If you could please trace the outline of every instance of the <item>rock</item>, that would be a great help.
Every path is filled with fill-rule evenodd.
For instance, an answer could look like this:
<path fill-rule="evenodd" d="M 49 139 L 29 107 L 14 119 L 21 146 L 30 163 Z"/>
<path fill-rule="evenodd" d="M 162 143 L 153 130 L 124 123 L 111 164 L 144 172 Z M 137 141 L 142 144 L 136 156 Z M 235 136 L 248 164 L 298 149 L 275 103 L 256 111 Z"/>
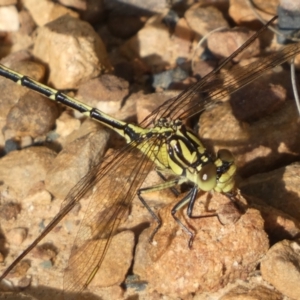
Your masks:
<path fill-rule="evenodd" d="M 63 146 L 64 142 L 63 140 L 62 142 L 62 138 L 66 138 L 67 137 L 75 131 L 76 131 L 80 128 L 81 124 L 80 120 L 75 118 L 71 115 L 70 116 L 70 111 L 64 111 L 56 121 L 56 126 L 55 131 L 59 136 L 58 140 Z"/>
<path fill-rule="evenodd" d="M 191 250 L 188 246 L 189 236 L 173 219 L 170 212 L 171 207 L 168 206 L 158 212 L 163 221 L 162 226 L 155 235 L 151 245 L 148 240 L 150 235 L 156 225 L 153 221 L 151 228 L 147 230 L 140 236 L 136 252 L 133 272 L 148 282 L 148 288 L 168 296 L 185 298 L 188 294 L 198 292 L 215 291 L 239 278 L 245 279 L 256 267 L 260 259 L 266 252 L 269 247 L 268 238 L 263 229 L 263 220 L 257 210 L 249 209 L 240 218 L 236 223 L 229 223 L 223 226 L 216 217 L 189 219 L 185 213 L 177 214 L 184 224 L 189 224 L 189 229 L 197 231 Z M 208 210 L 210 211 L 229 201 L 226 197 L 216 193 L 210 200 Z M 196 210 L 201 207 L 199 198 L 195 206 L 194 215 L 202 215 Z M 202 201 L 207 201 L 207 195 L 203 195 Z"/>
<path fill-rule="evenodd" d="M 178 91 L 166 91 L 162 92 L 153 94 L 141 95 L 139 100 L 139 104 L 137 108 L 137 117 L 138 123 L 141 123 L 144 119 L 147 116 L 156 108 L 162 104 L 162 103 L 171 98 L 178 96 Z"/>
<path fill-rule="evenodd" d="M 57 19 L 38 29 L 37 36 L 34 47 L 33 52 L 36 57 L 47 64 L 50 70 L 49 82 L 56 88 L 61 89 L 73 89 L 77 88 L 79 84 L 99 75 L 102 71 L 111 69 L 105 48 L 100 38 L 89 24 L 72 17 L 69 15 L 65 15 Z M 65 51 L 65 45 L 68 45 L 68 51 Z"/>
<path fill-rule="evenodd" d="M 124 231 L 114 236 L 112 240 L 108 251 L 106 255 L 100 270 L 97 273 L 91 283 L 91 287 L 106 287 L 116 285 L 120 285 L 124 280 L 130 266 L 132 262 L 134 242 L 134 236 L 132 232 L 128 231 Z M 86 253 L 81 253 L 81 255 L 86 255 Z"/>
<path fill-rule="evenodd" d="M 233 0 L 230 2 L 229 13 L 230 17 L 234 20 L 235 23 L 240 25 L 244 24 L 252 28 L 250 29 L 256 30 L 261 27 L 261 23 L 253 12 L 251 8 L 245 1 L 241 0 Z M 275 0 L 266 2 L 264 1 L 256 1 L 254 7 L 259 8 L 259 12 L 262 18 L 269 21 L 271 15 L 276 15 L 277 8 L 278 2 Z"/>
<path fill-rule="evenodd" d="M 254 287 L 250 286 L 249 287 L 242 285 L 237 285 L 236 287 L 232 289 L 223 296 L 219 298 L 221 299 L 219 300 L 270 300 L 268 299 L 277 300 L 282 300 L 282 294 L 276 291 L 266 287 L 262 285 L 258 285 Z"/>
<path fill-rule="evenodd" d="M 272 247 L 271 248 L 261 262 L 261 270 L 263 278 L 275 287 L 279 291 L 285 295 L 293 299 L 300 299 L 300 289 L 299 285 L 300 279 L 300 258 L 300 247 L 298 243 L 294 241 L 283 240 Z"/>
<path fill-rule="evenodd" d="M 52 165 L 56 154 L 55 152 L 45 147 L 33 147 L 29 148 L 26 148 L 20 151 L 13 151 L 8 154 L 0 159 L 0 175 L 1 181 L 9 186 L 15 191 L 17 195 L 17 199 L 21 199 L 25 197 L 31 188 L 38 182 L 45 179 L 46 174 Z"/>
<path fill-rule="evenodd" d="M 244 44 L 254 33 L 244 28 L 239 27 L 235 29 L 229 29 L 215 32 L 210 35 L 207 39 L 207 45 L 211 52 L 218 58 L 225 58 L 229 56 L 236 50 Z M 260 52 L 260 43 L 257 38 L 253 43 L 234 59 L 235 62 L 251 57 L 257 56 Z"/>
<path fill-rule="evenodd" d="M 85 10 L 88 4 L 86 3 L 89 1 L 85 0 L 59 0 L 60 3 L 65 6 L 70 7 L 77 8 L 75 9 L 81 10 Z"/>
<path fill-rule="evenodd" d="M 5 119 L 7 115 L 13 106 L 18 102 L 19 98 L 27 93 L 27 89 L 16 84 L 6 79 L 1 77 L 0 80 L 0 88 L 2 92 L 0 107 L 0 118 Z M 45 73 L 45 67 L 39 63 L 33 62 L 34 61 L 22 60 L 18 61 L 15 54 L 11 56 L 6 58 L 6 62 L 3 62 L 5 65 L 22 74 L 29 76 L 34 79 L 40 81 L 44 77 Z"/>
<path fill-rule="evenodd" d="M 108 19 L 108 23 L 107 25 L 109 30 L 114 36 L 125 39 L 129 38 L 135 34 L 143 27 L 144 24 L 143 19 L 137 16 L 124 16 L 120 15 L 122 16 L 114 16 Z"/>
<path fill-rule="evenodd" d="M 0 0 L 0 6 L 6 6 L 13 5 L 17 4 L 17 0 Z"/>
<path fill-rule="evenodd" d="M 224 18 L 221 12 L 216 7 L 212 6 L 203 7 L 202 3 L 198 3 L 190 7 L 185 13 L 185 18 L 187 22 L 191 29 L 199 35 L 203 36 L 215 29 L 221 27 L 229 27 L 227 22 Z"/>
<path fill-rule="evenodd" d="M 106 130 L 99 130 L 97 131 L 93 131 L 78 138 L 71 142 L 62 150 L 54 161 L 52 167 L 47 174 L 46 181 L 45 179 L 46 188 L 55 198 L 64 199 L 72 187 L 83 177 L 88 173 L 88 171 L 100 161 L 103 155 L 109 135 Z"/>
<path fill-rule="evenodd" d="M 6 234 L 6 237 L 9 243 L 15 245 L 20 246 L 26 238 L 27 236 L 27 230 L 24 228 L 15 228 L 11 230 Z"/>
<path fill-rule="evenodd" d="M 152 86 L 156 89 L 167 89 L 171 87 L 174 83 L 182 81 L 188 77 L 188 73 L 183 70 L 182 68 L 178 67 L 177 68 L 168 70 L 160 73 L 155 74 L 153 77 L 153 82 Z"/>
<path fill-rule="evenodd" d="M 116 2 L 108 0 L 104 0 L 104 5 L 105 9 L 111 11 L 111 14 L 134 15 L 151 15 L 156 13 L 157 14 L 164 12 L 165 10 L 169 8 L 169 4 L 168 1 L 162 0 L 164 1 L 158 0 L 151 0 L 143 2 L 134 0 L 124 0 L 121 2 Z"/>
<path fill-rule="evenodd" d="M 239 174 L 246 177 L 256 173 L 264 172 L 277 166 L 297 160 L 299 157 L 299 146 L 296 137 L 299 130 L 298 118 L 299 116 L 294 107 L 294 103 L 288 101 L 281 109 L 266 118 L 250 123 L 243 123 L 237 120 L 232 111 L 232 109 L 227 102 L 217 106 L 212 110 L 205 111 L 201 116 L 199 124 L 199 135 L 207 148 L 216 150 L 225 147 L 233 153 Z M 281 128 L 275 131 L 274 128 Z"/>
<path fill-rule="evenodd" d="M 66 14 L 67 14 L 75 18 L 78 18 L 79 14 L 74 11 L 56 3 L 46 0 L 39 0 L 38 3 L 34 0 L 24 0 L 24 4 L 27 9 L 30 13 L 34 20 L 38 26 L 43 26 L 48 23 L 55 20 L 60 17 Z"/>
<path fill-rule="evenodd" d="M 18 31 L 19 29 L 19 23 L 18 12 L 15 6 L 11 5 L 9 6 L 0 6 L 0 30 L 3 31 Z"/>
<path fill-rule="evenodd" d="M 185 33 L 187 40 L 183 41 L 178 37 L 184 35 L 177 27 L 176 33 L 178 38 L 170 38 L 169 28 L 162 22 L 165 16 L 166 15 L 155 15 L 148 20 L 143 28 L 133 37 L 126 42 L 120 49 L 125 56 L 131 59 L 140 58 L 149 66 L 155 69 L 156 72 L 163 70 L 168 66 L 176 65 L 177 58 L 191 55 L 189 46 L 191 42 L 189 39 L 192 35 L 191 31 L 183 20 L 181 23 L 187 29 Z"/>
<path fill-rule="evenodd" d="M 299 186 L 300 163 L 294 163 L 294 164 L 268 172 L 254 175 L 243 181 L 239 186 L 243 194 L 262 199 L 265 203 L 277 209 L 298 220 L 300 219 L 300 197 L 298 188 Z"/>
<path fill-rule="evenodd" d="M 82 20 L 84 20 L 91 23 L 99 23 L 99 20 L 102 20 L 106 11 L 104 9 L 104 3 L 103 1 L 93 0 L 87 0 L 85 4 L 85 7 L 81 14 Z"/>
<path fill-rule="evenodd" d="M 76 96 L 79 100 L 93 107 L 95 107 L 108 114 L 113 115 L 119 111 L 124 100 L 128 96 L 129 92 L 129 86 L 128 82 L 123 79 L 117 77 L 109 74 L 105 74 L 98 78 L 92 79 L 87 82 L 80 85 Z"/>
<path fill-rule="evenodd" d="M 25 35 L 31 35 L 36 28 L 36 25 L 30 13 L 26 10 L 22 10 L 19 12 L 20 28 L 20 33 L 21 33 Z"/>
<path fill-rule="evenodd" d="M 15 131 L 17 136 L 26 136 L 28 135 L 34 138 L 40 135 L 46 134 L 54 127 L 56 118 L 59 116 L 59 108 L 57 104 L 51 100 L 33 91 L 29 91 L 20 98 L 18 102 L 10 111 L 7 117 L 6 129 L 13 130 Z"/>
<path fill-rule="evenodd" d="M 5 202 L 7 203 L 1 203 L 0 210 L 0 217 L 1 219 L 5 219 L 7 221 L 14 219 L 16 219 L 18 214 L 20 213 L 21 209 L 20 205 L 17 203 L 9 202 Z"/>

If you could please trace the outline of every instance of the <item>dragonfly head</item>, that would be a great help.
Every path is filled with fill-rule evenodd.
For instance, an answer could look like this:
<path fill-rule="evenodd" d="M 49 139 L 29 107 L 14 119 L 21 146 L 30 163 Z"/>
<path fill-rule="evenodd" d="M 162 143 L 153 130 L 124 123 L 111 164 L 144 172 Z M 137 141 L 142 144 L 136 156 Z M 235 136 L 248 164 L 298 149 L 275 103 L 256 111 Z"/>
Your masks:
<path fill-rule="evenodd" d="M 216 191 L 221 192 L 228 193 L 226 192 L 231 192 L 235 185 L 234 178 L 234 176 L 236 172 L 236 166 L 234 162 L 234 158 L 232 154 L 229 150 L 225 149 L 220 149 L 217 154 L 217 158 L 214 163 L 216 165 L 217 171 L 217 183 L 215 189 Z"/>

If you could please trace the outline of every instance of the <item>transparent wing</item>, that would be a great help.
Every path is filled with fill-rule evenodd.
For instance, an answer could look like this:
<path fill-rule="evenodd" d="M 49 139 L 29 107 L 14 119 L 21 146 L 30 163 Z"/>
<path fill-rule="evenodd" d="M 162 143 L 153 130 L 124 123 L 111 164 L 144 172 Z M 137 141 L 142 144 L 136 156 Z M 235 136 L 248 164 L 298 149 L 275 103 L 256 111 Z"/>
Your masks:
<path fill-rule="evenodd" d="M 130 205 L 138 189 L 153 166 L 154 162 L 148 159 L 147 155 L 160 145 L 161 141 L 157 138 L 153 138 L 150 140 L 143 140 L 139 145 L 144 147 L 145 151 L 144 153 L 134 147 L 126 147 L 116 156 L 112 157 L 98 170 L 94 171 L 92 175 L 94 185 L 94 192 L 91 198 L 75 240 L 64 277 L 64 292 L 81 292 L 90 282 L 102 263 L 112 238 L 118 228 L 119 224 Z M 73 195 L 77 195 L 76 190 Z"/>
<path fill-rule="evenodd" d="M 289 45 L 279 51 L 246 66 L 239 66 L 233 67 L 230 71 L 230 76 L 226 73 L 219 73 L 220 69 L 241 51 L 235 52 L 222 64 L 215 70 L 211 72 L 191 87 L 181 93 L 176 97 L 169 100 L 164 103 L 150 114 L 141 124 L 143 126 L 149 126 L 158 119 L 164 117 L 173 119 L 183 119 L 188 118 L 208 108 L 215 106 L 234 92 L 258 78 L 265 72 L 291 59 L 300 52 L 300 43 Z"/>

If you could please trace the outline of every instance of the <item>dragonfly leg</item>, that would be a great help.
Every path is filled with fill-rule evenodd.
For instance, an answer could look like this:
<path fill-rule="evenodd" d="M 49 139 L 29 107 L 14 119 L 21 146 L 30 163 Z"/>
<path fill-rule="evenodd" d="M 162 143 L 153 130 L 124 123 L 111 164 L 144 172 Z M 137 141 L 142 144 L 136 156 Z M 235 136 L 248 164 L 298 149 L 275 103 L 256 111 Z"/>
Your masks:
<path fill-rule="evenodd" d="M 179 180 L 177 177 L 176 179 L 168 181 L 158 185 L 150 187 L 142 188 L 137 191 L 137 195 L 139 199 L 141 202 L 149 212 L 153 218 L 157 223 L 158 224 L 151 234 L 149 238 L 149 242 L 152 243 L 154 237 L 157 232 L 161 226 L 162 222 L 158 215 L 154 212 L 141 195 L 144 194 L 151 192 L 162 190 L 174 187 L 177 183 L 178 185 Z"/>
<path fill-rule="evenodd" d="M 189 203 L 189 208 L 191 205 L 191 210 L 192 210 L 197 194 L 198 190 L 197 186 L 194 186 L 185 197 L 176 204 L 171 211 L 172 216 L 179 225 L 190 237 L 188 244 L 189 248 L 191 248 L 195 235 L 191 230 L 187 228 L 187 226 L 183 224 L 181 220 L 176 216 L 176 212 L 179 210 L 188 203 Z"/>
<path fill-rule="evenodd" d="M 166 177 L 157 169 L 156 168 L 156 172 L 161 179 L 165 182 L 167 182 L 168 181 Z M 169 188 L 173 194 L 177 197 L 178 197 L 180 193 L 174 186 Z"/>

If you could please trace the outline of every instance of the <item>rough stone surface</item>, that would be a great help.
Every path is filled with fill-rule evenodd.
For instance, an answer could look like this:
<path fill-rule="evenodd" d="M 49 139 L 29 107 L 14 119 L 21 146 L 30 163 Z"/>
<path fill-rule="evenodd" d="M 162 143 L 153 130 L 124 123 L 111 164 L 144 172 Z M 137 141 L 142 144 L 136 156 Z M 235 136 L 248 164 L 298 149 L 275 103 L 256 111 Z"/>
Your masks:
<path fill-rule="evenodd" d="M 278 292 L 262 285 L 258 285 L 254 287 L 247 287 L 242 285 L 238 285 L 238 286 L 234 288 L 227 293 L 222 297 L 221 296 L 220 300 L 271 300 L 269 299 L 276 300 L 282 300 L 282 295 Z"/>
<path fill-rule="evenodd" d="M 185 224 L 189 224 L 189 229 L 197 231 L 191 250 L 188 246 L 189 235 L 179 227 L 170 214 L 171 207 L 169 206 L 158 212 L 164 223 L 154 237 L 153 246 L 149 243 L 148 238 L 154 228 L 155 223 L 140 236 L 135 259 L 134 272 L 149 283 L 149 289 L 172 296 L 186 297 L 189 293 L 214 291 L 239 278 L 246 278 L 256 267 L 260 259 L 266 252 L 269 246 L 267 235 L 263 229 L 263 221 L 258 211 L 250 209 L 235 223 L 222 225 L 216 217 L 211 217 L 191 220 L 184 214 L 177 213 L 179 217 Z M 216 194 L 209 203 L 209 210 L 226 203 L 228 199 Z M 201 213 L 195 211 L 194 215 L 201 215 Z"/>
<path fill-rule="evenodd" d="M 300 219 L 300 206 L 299 184 L 300 164 L 294 162 L 294 164 L 265 173 L 257 174 L 247 179 L 241 183 L 240 187 L 243 193 L 263 200 L 267 204 L 277 209 L 298 220 Z"/>
<path fill-rule="evenodd" d="M 254 34 L 254 32 L 249 32 L 249 30 L 242 28 L 234 29 L 228 30 L 230 29 L 215 32 L 210 35 L 207 39 L 207 45 L 210 50 L 215 56 L 223 58 L 227 57 L 233 53 L 236 50 Z M 244 51 L 235 58 L 234 61 L 237 61 L 258 55 L 260 51 L 260 46 L 258 39 L 253 43 Z M 222 47 L 218 46 L 222 44 Z"/>
<path fill-rule="evenodd" d="M 102 71 L 111 69 L 105 48 L 100 38 L 89 24 L 72 17 L 68 15 L 64 15 L 43 27 L 39 28 L 33 52 L 36 57 L 47 64 L 50 70 L 49 82 L 55 87 L 61 89 L 68 89 L 77 88 L 79 84 L 99 75 Z M 68 45 L 68 51 L 66 51 L 66 45 Z"/>
<path fill-rule="evenodd" d="M 33 148 L 27 148 L 20 151 L 12 151 L 7 155 L 0 159 L 0 177 L 2 182 L 7 185 L 17 193 L 18 199 L 20 199 L 27 195 L 27 194 L 34 184 L 40 181 L 45 179 L 46 174 L 52 165 L 54 159 L 56 155 L 53 151 L 44 147 L 35 147 Z"/>
<path fill-rule="evenodd" d="M 25 95 L 20 98 L 18 102 L 10 111 L 7 117 L 6 128 L 10 130 L 14 130 L 18 136 L 22 135 L 23 136 L 29 135 L 34 138 L 40 135 L 45 134 L 49 131 L 54 128 L 55 121 L 59 114 L 59 109 L 56 103 L 51 100 L 32 91 L 28 91 Z"/>
<path fill-rule="evenodd" d="M 17 0 L 0 0 L 0 6 L 4 6 L 13 5 L 17 4 Z"/>
<path fill-rule="evenodd" d="M 300 299 L 300 287 L 298 283 L 300 282 L 300 245 L 295 241 L 282 240 L 284 241 L 279 242 L 272 247 L 271 248 L 261 262 L 261 270 L 263 278 L 275 287 L 279 291 L 293 299 Z"/>
<path fill-rule="evenodd" d="M 42 26 L 66 14 L 68 14 L 73 17 L 78 17 L 78 13 L 61 5 L 58 4 L 51 1 L 45 0 L 40 0 L 37 2 L 34 0 L 24 0 L 24 4 L 32 16 L 34 20 L 38 26 Z M 40 12 L 42 11 L 43 13 Z"/>
<path fill-rule="evenodd" d="M 99 162 L 104 152 L 108 138 L 108 133 L 104 130 L 100 130 L 86 133 L 68 144 L 59 154 L 53 163 L 53 167 L 48 171 L 46 179 L 46 189 L 50 191 L 51 194 L 60 199 L 64 199 L 70 190 L 95 164 Z M 62 186 L 62 181 L 65 184 Z"/>
<path fill-rule="evenodd" d="M 189 26 L 193 29 L 193 31 L 197 33 L 201 36 L 203 36 L 213 30 L 220 27 L 228 27 L 228 23 L 224 18 L 221 12 L 217 8 L 213 6 L 203 7 L 202 3 L 198 3 L 188 9 L 185 13 L 185 17 Z"/>
<path fill-rule="evenodd" d="M 225 147 L 233 153 L 239 174 L 243 176 L 247 176 L 274 168 L 278 165 L 295 161 L 299 158 L 299 142 L 296 137 L 300 129 L 298 119 L 298 113 L 295 109 L 294 104 L 289 100 L 280 110 L 267 117 L 251 123 L 242 123 L 235 118 L 229 103 L 225 103 L 216 107 L 212 110 L 205 111 L 202 115 L 199 123 L 200 127 L 199 134 L 202 140 L 210 150 L 212 146 L 214 150 Z M 282 128 L 279 130 L 274 130 L 274 128 Z"/>
<path fill-rule="evenodd" d="M 1 107 L 0 112 L 0 118 L 6 119 L 7 115 L 10 110 L 18 101 L 20 97 L 27 93 L 27 89 L 23 87 L 19 86 L 12 82 L 6 79 L 1 77 L 0 80 L 0 88 L 2 92 L 0 107 Z M 45 71 L 45 67 L 39 63 L 31 61 L 14 61 L 12 56 L 12 60 L 6 58 L 5 65 L 9 67 L 22 74 L 29 76 L 34 79 L 40 81 L 44 77 Z"/>
<path fill-rule="evenodd" d="M 261 27 L 261 23 L 251 9 L 249 5 L 245 1 L 241 0 L 230 0 L 231 4 L 229 10 L 229 14 L 237 24 L 246 24 L 250 25 L 254 29 Z M 278 3 L 276 0 L 268 1 L 262 1 L 260 0 L 255 2 L 255 7 L 259 8 L 259 12 L 262 18 L 266 20 L 270 20 L 270 16 L 276 15 L 277 7 Z"/>
<path fill-rule="evenodd" d="M 191 54 L 189 46 L 190 45 L 190 41 L 193 35 L 190 29 L 184 19 L 181 22 L 186 39 L 179 42 L 180 36 L 184 33 L 177 28 L 175 36 L 171 40 L 168 27 L 162 22 L 164 15 L 155 15 L 148 20 L 145 25 L 135 36 L 130 39 L 122 46 L 121 50 L 123 54 L 132 59 L 138 57 L 142 59 L 145 63 L 156 71 L 163 70 L 166 66 L 175 64 L 178 57 L 189 57 Z M 161 41 L 165 41 L 162 44 Z"/>
<path fill-rule="evenodd" d="M 0 30 L 3 31 L 16 31 L 19 29 L 19 25 L 18 12 L 15 6 L 11 5 L 12 6 L 0 6 Z"/>
<path fill-rule="evenodd" d="M 128 82 L 123 79 L 117 77 L 109 74 L 105 74 L 98 78 L 92 79 L 87 82 L 80 85 L 76 96 L 79 100 L 83 101 L 93 107 L 95 107 L 111 115 L 113 115 L 120 110 L 121 104 L 129 93 L 128 86 L 129 88 Z"/>

